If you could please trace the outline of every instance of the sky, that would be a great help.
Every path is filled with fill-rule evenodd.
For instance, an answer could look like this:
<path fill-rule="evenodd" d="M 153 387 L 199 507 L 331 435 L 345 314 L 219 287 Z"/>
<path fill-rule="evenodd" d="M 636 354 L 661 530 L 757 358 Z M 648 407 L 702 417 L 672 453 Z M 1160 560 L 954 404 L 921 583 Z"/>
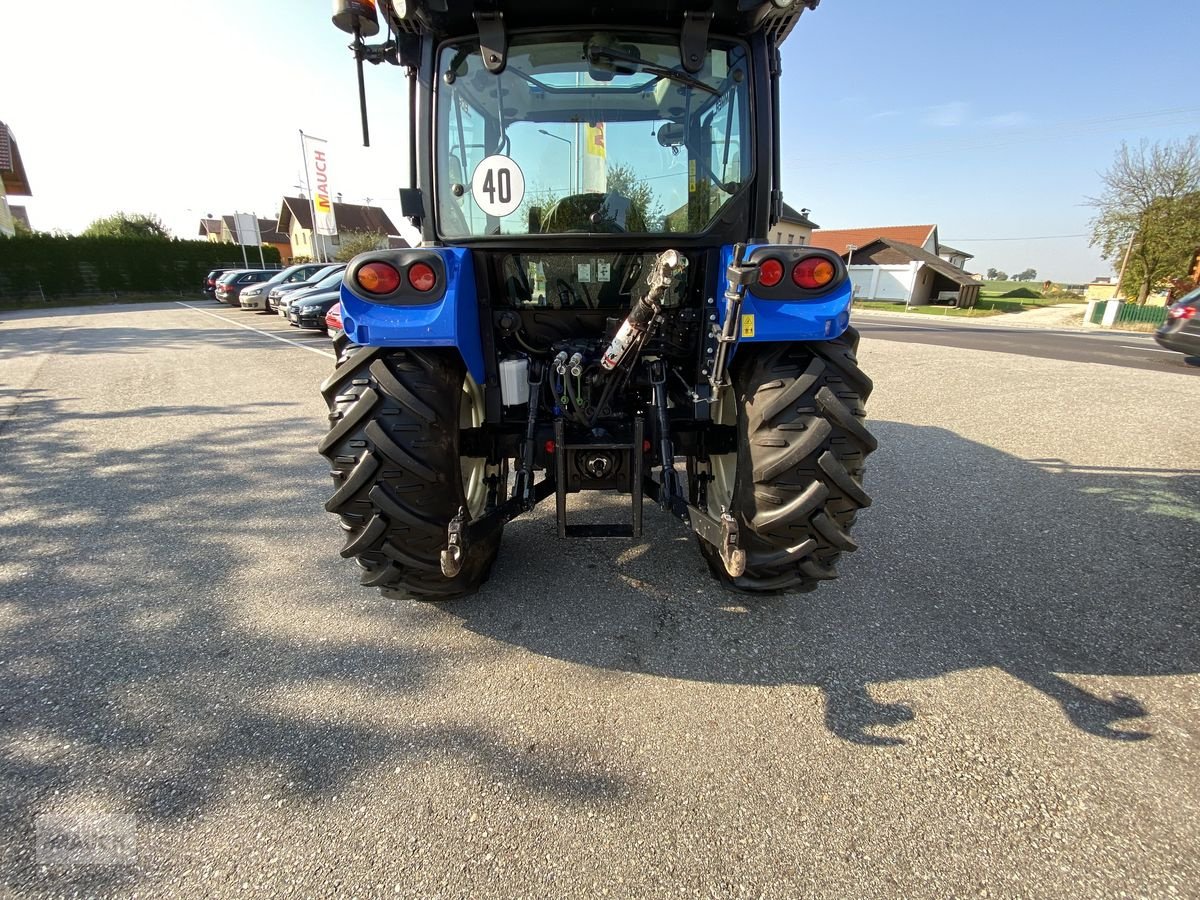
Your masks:
<path fill-rule="evenodd" d="M 1200 132 L 1200 105 L 1190 64 L 1171 35 L 1188 33 L 1193 17 L 1191 0 L 1152 0 L 1135 6 L 1115 0 L 1014 0 L 1001 4 L 938 0 L 827 0 L 802 18 L 785 47 L 782 105 L 785 200 L 825 228 L 937 223 L 942 242 L 974 254 L 971 271 L 1037 269 L 1040 278 L 1083 283 L 1112 270 L 1087 243 L 1092 210 L 1086 206 L 1121 142 L 1165 141 Z M 9 3 L 0 33 L 5 75 L 0 81 L 0 117 L 16 134 L 34 195 L 24 200 L 35 229 L 78 232 L 94 219 L 118 210 L 157 213 L 178 237 L 197 236 L 201 216 L 246 211 L 274 217 L 284 194 L 295 194 L 303 174 L 298 130 L 329 140 L 332 189 L 347 201 L 382 204 L 399 226 L 398 192 L 407 179 L 407 87 L 402 70 L 385 65 L 366 71 L 373 146 L 362 148 L 354 67 L 343 34 L 330 25 L 328 0 L 176 0 L 158 5 L 62 0 L 53 4 Z"/>

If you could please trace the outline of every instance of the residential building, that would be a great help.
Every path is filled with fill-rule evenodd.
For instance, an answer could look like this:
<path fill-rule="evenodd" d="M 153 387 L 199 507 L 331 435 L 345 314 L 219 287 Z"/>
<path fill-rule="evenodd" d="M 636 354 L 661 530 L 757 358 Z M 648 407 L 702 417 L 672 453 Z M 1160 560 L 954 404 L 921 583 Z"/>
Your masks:
<path fill-rule="evenodd" d="M 222 242 L 222 232 L 223 222 L 221 218 L 210 217 L 202 218 L 200 222 L 199 236 L 204 237 L 210 242 Z"/>
<path fill-rule="evenodd" d="M 275 247 L 279 251 L 281 260 L 287 262 L 294 256 L 289 238 L 287 234 L 279 230 L 277 219 L 257 217 L 257 233 L 258 239 L 263 245 Z M 221 219 L 221 241 L 227 243 L 243 243 L 239 238 L 237 221 L 234 215 L 223 215 Z M 255 245 L 254 236 L 247 234 L 247 245 Z M 247 231 L 251 230 L 247 224 Z"/>
<path fill-rule="evenodd" d="M 0 122 L 0 235 L 13 236 L 16 230 L 15 221 L 7 200 L 8 196 L 31 196 L 31 190 L 16 141 L 6 123 Z"/>
<path fill-rule="evenodd" d="M 275 247 L 279 252 L 281 261 L 288 262 L 292 257 L 291 245 L 287 235 L 278 229 L 277 219 L 257 217 L 257 235 L 248 235 L 248 246 L 256 246 L 260 241 L 263 245 Z M 238 223 L 235 215 L 224 215 L 220 217 L 206 217 L 200 220 L 199 235 L 212 242 L 240 244 L 238 237 Z"/>
<path fill-rule="evenodd" d="M 1113 299 L 1117 296 L 1118 285 L 1117 278 L 1110 276 L 1095 278 L 1087 287 L 1084 294 L 1085 300 L 1092 301 L 1104 301 Z"/>
<path fill-rule="evenodd" d="M 333 259 L 341 242 L 338 236 L 314 235 L 312 209 L 309 199 L 301 197 L 284 197 L 278 219 L 278 231 L 284 234 L 290 242 L 292 256 L 314 259 Z M 398 230 L 381 207 L 336 202 L 332 204 L 338 232 L 360 232 L 375 233 L 386 236 L 396 235 Z"/>
<path fill-rule="evenodd" d="M 932 302 L 968 307 L 976 306 L 982 284 L 965 271 L 923 247 L 888 238 L 877 238 L 853 250 L 853 262 L 848 267 L 856 299 L 889 301 L 913 305 L 925 305 Z M 848 251 L 842 254 L 844 259 L 850 255 Z"/>
<path fill-rule="evenodd" d="M 959 250 L 944 244 L 939 244 L 937 255 L 959 269 L 964 271 L 968 260 L 973 259 L 973 255 L 964 251 Z"/>
<path fill-rule="evenodd" d="M 819 226 L 812 222 L 808 216 L 810 210 L 806 208 L 798 211 L 784 202 L 782 218 L 778 221 L 768 237 L 776 244 L 785 244 L 806 245 L 810 243 L 812 234 Z"/>
<path fill-rule="evenodd" d="M 936 256 L 939 251 L 937 225 L 908 225 L 906 226 L 880 226 L 867 228 L 845 229 L 820 229 L 813 232 L 810 243 L 814 246 L 833 251 L 844 257 L 851 248 L 856 250 L 882 238 L 917 247 Z"/>

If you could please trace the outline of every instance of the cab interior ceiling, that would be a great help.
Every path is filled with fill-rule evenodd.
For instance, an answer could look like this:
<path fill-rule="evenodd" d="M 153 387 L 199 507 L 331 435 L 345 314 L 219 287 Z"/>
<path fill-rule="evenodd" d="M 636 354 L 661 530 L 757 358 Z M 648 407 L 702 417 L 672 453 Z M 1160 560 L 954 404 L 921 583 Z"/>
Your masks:
<path fill-rule="evenodd" d="M 513 79 L 494 76 L 481 67 L 454 81 L 453 86 L 459 97 L 486 115 L 493 115 L 500 107 L 502 97 L 504 119 L 539 123 L 597 121 L 613 122 L 630 121 L 680 120 L 688 107 L 684 100 L 690 88 L 662 76 L 648 76 L 645 82 L 626 87 L 598 86 L 549 86 L 520 69 L 511 59 L 505 73 L 515 75 L 522 83 L 513 84 Z M 702 102 L 692 101 L 692 113 L 702 113 L 721 98 L 701 91 Z M 566 67 L 555 70 L 556 74 L 587 73 L 588 67 L 582 64 L 576 69 Z M 730 77 L 711 86 L 724 96 L 730 88 Z"/>

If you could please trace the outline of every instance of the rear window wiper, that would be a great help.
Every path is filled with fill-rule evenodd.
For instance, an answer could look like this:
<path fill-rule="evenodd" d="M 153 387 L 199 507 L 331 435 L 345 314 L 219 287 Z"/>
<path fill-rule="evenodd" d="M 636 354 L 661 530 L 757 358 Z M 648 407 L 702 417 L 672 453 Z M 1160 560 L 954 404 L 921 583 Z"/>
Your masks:
<path fill-rule="evenodd" d="M 628 72 L 619 70 L 621 74 L 630 74 L 639 71 L 665 78 L 678 83 L 704 91 L 714 96 L 720 96 L 720 92 L 702 81 L 681 71 L 641 60 L 640 58 L 611 48 L 589 45 L 585 49 L 588 62 L 594 64 L 603 61 L 628 63 L 633 67 Z"/>

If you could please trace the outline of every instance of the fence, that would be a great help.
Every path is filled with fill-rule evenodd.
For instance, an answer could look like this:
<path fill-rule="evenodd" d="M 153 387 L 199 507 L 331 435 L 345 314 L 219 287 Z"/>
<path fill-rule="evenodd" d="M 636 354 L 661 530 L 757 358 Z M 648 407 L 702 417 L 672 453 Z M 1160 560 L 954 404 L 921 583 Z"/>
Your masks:
<path fill-rule="evenodd" d="M 1163 324 L 1167 317 L 1167 308 L 1160 306 L 1141 306 L 1130 303 L 1124 303 L 1119 309 L 1116 319 L 1116 323 L 1132 323 L 1151 324 L 1157 326 Z"/>
<path fill-rule="evenodd" d="M 1140 306 L 1134 303 L 1115 300 L 1107 301 L 1090 301 L 1085 316 L 1086 323 L 1106 327 L 1125 327 L 1135 330 L 1152 330 L 1166 321 L 1168 308 L 1161 306 Z"/>

